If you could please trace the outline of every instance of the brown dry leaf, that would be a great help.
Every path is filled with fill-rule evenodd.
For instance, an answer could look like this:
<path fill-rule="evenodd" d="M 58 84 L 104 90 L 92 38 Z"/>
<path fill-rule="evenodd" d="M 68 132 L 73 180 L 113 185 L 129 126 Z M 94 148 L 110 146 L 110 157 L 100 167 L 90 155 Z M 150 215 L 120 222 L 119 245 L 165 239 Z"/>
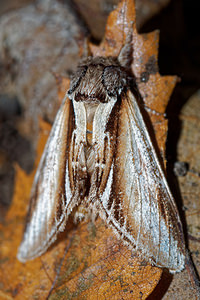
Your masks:
<path fill-rule="evenodd" d="M 0 279 L 2 292 L 0 296 L 6 298 L 13 297 L 17 299 L 43 299 L 51 294 L 50 299 L 146 299 L 154 289 L 159 281 L 162 273 L 161 269 L 149 265 L 134 255 L 131 250 L 115 237 L 113 231 L 107 227 L 103 221 L 99 219 L 93 224 L 89 222 L 81 222 L 76 228 L 69 222 L 67 229 L 49 251 L 40 258 L 35 259 L 25 264 L 18 262 L 16 258 L 16 253 L 21 239 L 24 221 L 26 213 L 25 208 L 28 202 L 33 175 L 27 176 L 22 170 L 17 167 L 18 172 L 16 178 L 15 192 L 12 206 L 0 230 L 3 243 L 0 251 L 1 257 L 0 261 L 1 267 Z M 121 1 L 116 10 L 110 14 L 107 25 L 104 39 L 99 47 L 90 44 L 93 55 L 113 56 L 117 55 L 132 25 L 133 28 L 133 63 L 132 68 L 139 90 L 148 109 L 149 117 L 152 121 L 156 139 L 162 155 L 164 154 L 167 129 L 167 123 L 163 115 L 174 86 L 176 82 L 176 77 L 161 77 L 158 72 L 157 64 L 158 32 L 144 35 L 138 35 L 135 26 L 135 10 L 132 0 Z M 42 121 L 38 146 L 37 165 L 51 127 Z M 62 98 L 69 82 L 65 79 L 58 78 L 61 88 L 58 97 Z M 55 279 L 55 287 L 51 290 L 53 280 Z M 56 275 L 59 269 L 59 276 Z"/>
<path fill-rule="evenodd" d="M 109 14 L 117 5 L 121 1 L 117 0 L 74 0 L 74 2 L 78 11 L 83 18 L 87 25 L 94 38 L 98 40 L 101 40 L 104 34 L 104 30 L 107 18 Z M 161 10 L 169 4 L 170 0 L 136 0 L 137 22 L 137 28 L 141 28 L 143 24 L 159 13 Z M 93 17 L 95 14 L 95 18 Z"/>

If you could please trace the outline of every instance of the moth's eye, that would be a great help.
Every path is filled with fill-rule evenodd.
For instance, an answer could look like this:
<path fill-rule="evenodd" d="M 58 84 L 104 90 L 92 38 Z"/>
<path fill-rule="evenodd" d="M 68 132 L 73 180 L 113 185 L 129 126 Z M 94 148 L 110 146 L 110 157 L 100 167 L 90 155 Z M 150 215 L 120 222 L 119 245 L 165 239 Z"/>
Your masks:
<path fill-rule="evenodd" d="M 119 67 L 109 66 L 104 69 L 102 77 L 102 83 L 107 92 L 110 97 L 120 95 L 126 84 L 126 77 L 124 73 Z"/>
<path fill-rule="evenodd" d="M 76 71 L 72 76 L 70 83 L 70 88 L 68 92 L 68 94 L 69 94 L 73 93 L 80 83 L 81 79 L 83 78 L 86 73 L 88 67 L 86 66 L 79 66 Z"/>

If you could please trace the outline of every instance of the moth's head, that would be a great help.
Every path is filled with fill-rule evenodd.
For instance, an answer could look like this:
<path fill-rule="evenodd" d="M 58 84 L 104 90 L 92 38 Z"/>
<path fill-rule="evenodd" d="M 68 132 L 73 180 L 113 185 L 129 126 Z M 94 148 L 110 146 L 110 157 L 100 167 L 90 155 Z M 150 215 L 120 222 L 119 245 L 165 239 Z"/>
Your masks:
<path fill-rule="evenodd" d="M 128 74 L 128 70 L 130 69 L 132 58 L 132 48 L 131 43 L 125 43 L 120 52 L 118 57 L 94 57 L 90 55 L 81 59 L 76 70 L 71 79 L 70 88 L 68 92 L 69 98 L 73 99 L 76 101 L 93 101 L 108 102 L 110 97 L 119 97 L 124 92 L 125 92 L 129 84 Z"/>

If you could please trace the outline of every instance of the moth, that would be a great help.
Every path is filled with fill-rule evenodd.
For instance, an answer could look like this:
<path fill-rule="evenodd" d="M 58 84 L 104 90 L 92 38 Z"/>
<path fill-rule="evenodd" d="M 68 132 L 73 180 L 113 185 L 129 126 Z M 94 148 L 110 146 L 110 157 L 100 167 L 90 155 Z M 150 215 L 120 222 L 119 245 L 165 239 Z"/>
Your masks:
<path fill-rule="evenodd" d="M 63 231 L 68 220 L 69 215 L 73 215 L 76 220 L 86 213 L 94 220 L 99 215 L 112 228 L 114 233 L 140 255 L 153 265 L 169 269 L 171 273 L 181 271 L 185 264 L 185 250 L 182 226 L 176 205 L 170 190 L 147 128 L 144 119 L 134 81 L 134 77 L 130 78 L 130 58 L 132 54 L 132 46 L 130 41 L 124 44 L 117 57 L 97 57 L 89 56 L 81 60 L 72 78 L 69 89 L 58 112 L 36 174 L 32 188 L 24 236 L 18 252 L 18 259 L 23 262 L 34 258 L 43 254 L 56 239 L 59 232 Z"/>

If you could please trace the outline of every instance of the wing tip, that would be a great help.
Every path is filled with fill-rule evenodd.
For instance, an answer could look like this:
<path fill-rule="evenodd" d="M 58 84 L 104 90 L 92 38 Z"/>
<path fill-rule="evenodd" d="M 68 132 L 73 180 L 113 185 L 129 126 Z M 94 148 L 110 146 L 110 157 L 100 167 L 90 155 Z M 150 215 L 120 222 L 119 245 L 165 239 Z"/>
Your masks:
<path fill-rule="evenodd" d="M 28 245 L 23 242 L 22 242 L 18 249 L 17 255 L 17 259 L 21 262 L 24 263 L 37 257 L 41 255 L 38 251 L 29 251 L 28 249 Z"/>
<path fill-rule="evenodd" d="M 48 247 L 43 248 L 35 249 L 35 251 L 29 249 L 28 245 L 22 242 L 22 243 L 18 249 L 17 256 L 17 258 L 20 262 L 24 263 L 30 260 L 32 260 L 40 256 L 46 251 Z"/>
<path fill-rule="evenodd" d="M 24 249 L 20 246 L 18 250 L 17 257 L 17 258 L 20 262 L 24 263 L 28 260 L 30 260 L 32 259 L 27 256 L 27 252 L 23 250 Z"/>
<path fill-rule="evenodd" d="M 169 267 L 169 272 L 172 274 L 179 273 L 184 270 L 185 266 L 185 258 L 186 260 L 184 253 L 180 253 L 179 256 L 179 263 L 177 263 L 176 267 L 172 268 Z"/>

